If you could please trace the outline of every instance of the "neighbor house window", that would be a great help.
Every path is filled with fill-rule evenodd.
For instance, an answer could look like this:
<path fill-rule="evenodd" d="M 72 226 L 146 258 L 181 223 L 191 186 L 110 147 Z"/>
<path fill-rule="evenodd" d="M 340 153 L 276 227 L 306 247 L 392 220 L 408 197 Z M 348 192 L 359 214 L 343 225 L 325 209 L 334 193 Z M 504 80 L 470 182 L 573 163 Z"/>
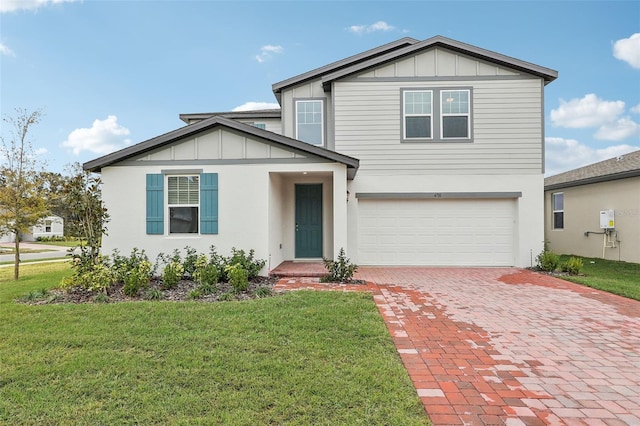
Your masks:
<path fill-rule="evenodd" d="M 444 90 L 440 92 L 441 106 L 441 130 L 443 139 L 452 138 L 469 138 L 469 100 L 470 90 Z"/>
<path fill-rule="evenodd" d="M 324 121 L 323 100 L 298 100 L 295 102 L 296 110 L 296 139 L 315 145 L 324 145 Z"/>
<path fill-rule="evenodd" d="M 168 176 L 168 189 L 167 189 L 169 216 L 169 233 L 198 233 L 200 199 L 199 201 L 200 190 L 198 174 L 191 176 Z"/>
<path fill-rule="evenodd" d="M 564 229 L 564 193 L 553 193 L 552 196 L 553 221 L 553 229 Z"/>
<path fill-rule="evenodd" d="M 403 142 L 445 142 L 472 141 L 472 88 L 435 88 L 415 89 L 411 88 L 401 89 L 402 119 L 402 126 L 401 136 Z"/>
<path fill-rule="evenodd" d="M 421 90 L 419 91 L 403 91 L 403 106 L 404 136 L 405 139 L 430 139 L 432 135 L 432 91 Z"/>
<path fill-rule="evenodd" d="M 45 223 L 45 232 L 47 233 L 51 233 L 52 231 L 52 221 L 50 220 L 46 220 Z"/>
<path fill-rule="evenodd" d="M 261 129 L 266 130 L 266 124 L 264 123 L 257 123 L 253 122 L 255 123 L 246 123 L 252 125 L 254 127 Z"/>

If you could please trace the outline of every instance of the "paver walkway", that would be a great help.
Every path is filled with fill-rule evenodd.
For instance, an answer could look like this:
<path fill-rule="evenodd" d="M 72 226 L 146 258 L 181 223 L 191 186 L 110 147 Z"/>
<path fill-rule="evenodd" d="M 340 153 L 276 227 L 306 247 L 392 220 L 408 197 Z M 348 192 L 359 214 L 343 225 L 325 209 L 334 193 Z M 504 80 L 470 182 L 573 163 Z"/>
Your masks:
<path fill-rule="evenodd" d="M 369 284 L 347 286 L 319 284 L 317 279 L 285 278 L 278 283 L 278 289 L 312 288 L 371 291 L 402 359 L 430 418 L 437 425 L 467 424 L 472 425 L 640 425 L 640 302 L 627 299 L 525 270 L 510 268 L 467 269 L 463 268 L 362 268 L 357 275 Z"/>

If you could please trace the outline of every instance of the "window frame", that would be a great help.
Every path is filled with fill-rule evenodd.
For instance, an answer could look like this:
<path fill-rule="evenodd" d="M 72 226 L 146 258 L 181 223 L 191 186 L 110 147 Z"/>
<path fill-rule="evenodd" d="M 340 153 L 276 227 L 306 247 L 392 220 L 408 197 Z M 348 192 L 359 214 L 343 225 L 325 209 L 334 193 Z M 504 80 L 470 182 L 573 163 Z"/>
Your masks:
<path fill-rule="evenodd" d="M 473 107 L 473 101 L 474 91 L 472 86 L 421 86 L 417 87 L 400 87 L 400 143 L 470 143 L 474 142 L 474 129 L 473 122 L 474 118 Z M 405 92 L 424 92 L 426 91 L 432 92 L 431 134 L 431 138 L 418 138 L 406 137 Z M 465 91 L 468 93 L 468 112 L 465 114 L 443 114 L 442 110 L 443 96 L 443 92 L 452 92 Z M 444 126 L 443 121 L 443 116 L 460 116 L 463 115 L 467 117 L 467 137 L 443 137 Z"/>
<path fill-rule="evenodd" d="M 313 146 L 317 146 L 326 147 L 326 105 L 325 98 L 309 97 L 311 98 L 294 98 L 294 135 L 295 139 L 296 139 L 309 144 Z M 314 102 L 320 102 L 320 112 L 321 116 L 320 123 L 320 135 L 321 143 L 317 144 L 309 142 L 303 140 L 299 138 L 299 133 L 298 106 L 301 103 L 305 103 Z"/>
<path fill-rule="evenodd" d="M 45 233 L 52 233 L 52 220 L 45 220 L 44 227 L 45 229 Z"/>
<path fill-rule="evenodd" d="M 434 97 L 433 90 L 429 89 L 408 89 L 402 91 L 402 115 L 403 139 L 412 141 L 433 140 L 434 130 Z M 406 97 L 407 93 L 428 93 L 430 96 L 430 113 L 407 113 L 406 110 L 407 105 L 406 102 Z M 429 117 L 429 132 L 430 136 L 426 137 L 407 137 L 407 117 Z"/>
<path fill-rule="evenodd" d="M 551 194 L 551 226 L 553 230 L 564 230 L 564 222 L 565 222 L 564 218 L 565 214 L 564 203 L 564 192 L 555 192 Z M 556 209 L 556 196 L 561 196 L 562 202 L 562 209 Z M 556 227 L 556 214 L 561 215 L 561 222 L 562 222 L 560 227 Z"/>
<path fill-rule="evenodd" d="M 166 229 L 164 234 L 170 236 L 181 235 L 201 235 L 201 227 L 200 223 L 201 215 L 201 196 L 200 192 L 201 186 L 201 175 L 198 173 L 180 173 L 178 174 L 165 174 L 165 180 L 166 188 L 165 190 L 166 198 L 165 208 L 167 220 L 165 222 Z M 170 191 L 169 182 L 170 178 L 181 178 L 179 177 L 197 178 L 198 185 L 196 193 L 197 193 L 198 201 L 197 205 L 192 203 L 181 203 L 171 204 L 169 195 Z M 197 207 L 197 213 L 195 221 L 196 231 L 194 232 L 171 232 L 171 208 L 180 208 L 182 207 L 190 208 Z"/>
<path fill-rule="evenodd" d="M 470 139 L 471 129 L 471 112 L 470 114 L 471 106 L 471 91 L 468 89 L 440 89 L 440 136 L 441 140 Z M 450 98 L 445 99 L 444 92 L 467 92 L 467 113 L 444 113 L 444 102 Z M 452 137 L 444 137 L 445 127 L 444 122 L 445 117 L 467 117 L 467 136 L 465 137 L 456 136 Z"/>

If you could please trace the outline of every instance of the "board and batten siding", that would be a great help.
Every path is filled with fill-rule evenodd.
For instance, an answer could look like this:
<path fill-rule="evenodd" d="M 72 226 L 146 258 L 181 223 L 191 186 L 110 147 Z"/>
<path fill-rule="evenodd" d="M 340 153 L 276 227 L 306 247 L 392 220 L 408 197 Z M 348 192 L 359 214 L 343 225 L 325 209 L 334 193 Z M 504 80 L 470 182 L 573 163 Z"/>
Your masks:
<path fill-rule="evenodd" d="M 543 80 L 525 76 L 521 79 L 476 79 L 448 81 L 438 80 L 426 80 L 422 81 L 393 79 L 378 80 L 369 78 L 335 82 L 333 88 L 335 140 L 335 151 L 361 159 L 359 173 L 394 174 L 482 174 L 542 173 L 542 100 Z M 451 88 L 472 86 L 472 142 L 401 142 L 401 89 L 412 88 Z"/>
<path fill-rule="evenodd" d="M 158 149 L 135 159 L 132 163 L 148 161 L 177 161 L 200 160 L 237 160 L 306 158 L 306 156 L 278 147 L 260 140 L 247 137 L 231 131 L 220 129 L 216 129 L 200 134 L 195 137 L 188 137 L 169 146 Z M 131 165 L 132 161 L 127 161 L 122 163 Z"/>

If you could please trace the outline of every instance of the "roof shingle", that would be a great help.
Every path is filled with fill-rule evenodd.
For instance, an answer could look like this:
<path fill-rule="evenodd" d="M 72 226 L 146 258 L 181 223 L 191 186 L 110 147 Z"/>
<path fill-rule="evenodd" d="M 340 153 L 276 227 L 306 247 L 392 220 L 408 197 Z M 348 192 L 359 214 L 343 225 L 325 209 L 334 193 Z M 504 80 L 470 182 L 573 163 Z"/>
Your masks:
<path fill-rule="evenodd" d="M 640 176 L 640 149 L 633 152 L 616 157 L 559 174 L 545 178 L 545 190 L 557 189 L 625 178 L 629 177 Z"/>

